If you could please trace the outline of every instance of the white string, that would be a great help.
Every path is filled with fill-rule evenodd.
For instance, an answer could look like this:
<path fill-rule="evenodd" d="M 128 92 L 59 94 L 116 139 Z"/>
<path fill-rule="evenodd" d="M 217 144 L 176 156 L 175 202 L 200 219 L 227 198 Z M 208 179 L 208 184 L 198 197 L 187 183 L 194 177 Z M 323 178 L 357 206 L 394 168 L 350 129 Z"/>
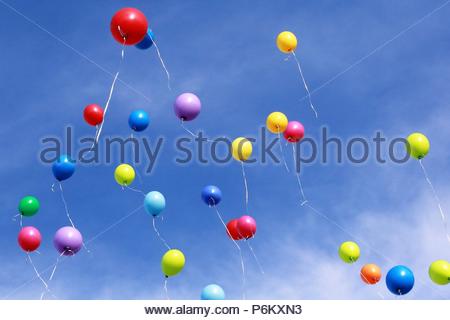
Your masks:
<path fill-rule="evenodd" d="M 159 47 L 158 46 L 154 39 L 152 38 L 151 33 L 148 33 L 149 36 L 151 40 L 155 46 L 157 53 L 158 57 L 165 72 L 167 77 L 168 85 L 168 89 L 171 90 L 170 81 L 170 75 L 168 70 L 160 53 Z"/>
<path fill-rule="evenodd" d="M 441 203 L 433 184 L 432 183 L 422 162 L 422 159 L 419 159 L 419 163 L 421 167 L 426 180 L 432 192 L 439 210 L 444 229 L 448 242 L 450 242 L 450 236 L 448 232 L 447 220 L 441 205 Z"/>
<path fill-rule="evenodd" d="M 286 161 L 283 150 L 282 143 L 281 134 L 279 130 L 278 132 L 278 136 L 280 151 L 284 164 L 285 168 L 288 171 L 286 172 L 290 172 L 289 168 Z M 295 170 L 295 167 L 294 168 Z"/>
<path fill-rule="evenodd" d="M 306 198 L 301 181 L 299 172 L 297 171 L 296 164 L 295 147 L 295 143 L 292 143 L 292 149 L 294 165 L 294 170 L 299 188 L 301 199 L 302 202 L 301 203 L 302 206 L 306 204 L 308 201 Z"/>
<path fill-rule="evenodd" d="M 196 138 L 200 138 L 198 137 L 200 136 L 195 134 L 184 125 L 184 120 L 185 119 L 181 118 L 181 127 L 189 134 L 193 137 Z M 205 138 L 206 139 L 205 141 L 210 142 L 214 142 L 216 141 L 211 139 Z"/>
<path fill-rule="evenodd" d="M 124 41 L 122 45 L 121 55 L 121 59 L 118 70 L 115 75 L 111 86 L 110 89 L 109 95 L 106 103 L 103 115 L 103 119 L 101 123 L 95 138 L 95 143 L 98 143 L 99 138 L 101 134 L 102 130 L 105 120 L 106 116 L 112 96 L 116 82 L 118 78 L 120 71 L 124 58 L 124 54 L 126 39 L 122 33 L 120 27 L 121 26 L 117 26 L 119 31 L 123 37 Z"/>
<path fill-rule="evenodd" d="M 168 300 L 170 300 L 170 296 L 169 296 L 167 284 L 168 280 L 168 279 L 167 275 L 164 280 L 164 289 L 167 301 Z"/>
<path fill-rule="evenodd" d="M 246 176 L 245 172 L 244 165 L 243 161 L 239 161 L 241 162 L 242 174 L 244 183 L 245 191 L 245 204 L 246 212 L 248 215 L 248 188 Z"/>
<path fill-rule="evenodd" d="M 260 270 L 261 274 L 263 274 L 264 276 L 265 273 L 259 260 L 254 251 L 252 246 L 251 246 L 249 241 L 247 238 L 245 241 L 247 244 L 257 264 Z"/>
<path fill-rule="evenodd" d="M 42 300 L 44 296 L 45 291 L 49 291 L 49 289 L 48 285 L 45 281 L 41 276 L 33 262 L 29 253 L 30 252 L 27 252 L 27 256 L 29 261 L 35 272 L 37 277 L 39 278 L 45 287 L 45 290 L 41 295 L 40 299 Z"/>
<path fill-rule="evenodd" d="M 66 215 L 71 224 L 74 229 L 75 227 L 75 226 L 72 220 L 68 209 L 67 202 L 66 202 L 63 190 L 62 184 L 63 183 L 59 182 L 60 191 L 61 199 L 63 203 L 65 209 Z"/>
<path fill-rule="evenodd" d="M 300 75 L 304 85 L 305 89 L 307 92 L 308 97 L 310 106 L 315 115 L 316 118 L 318 118 L 318 114 L 313 104 L 312 105 L 311 95 L 308 87 L 303 75 L 303 73 L 299 62 L 294 51 L 292 51 L 292 54 L 296 62 Z"/>
<path fill-rule="evenodd" d="M 66 251 L 65 249 L 57 258 L 56 263 L 55 261 L 54 267 L 52 271 L 48 281 L 51 282 L 56 271 L 57 267 L 59 264 L 60 259 L 64 254 Z"/>
<path fill-rule="evenodd" d="M 145 196 L 146 195 L 145 192 L 144 192 L 141 190 L 131 187 L 127 185 L 121 187 L 124 189 L 125 188 L 131 190 L 131 191 L 139 193 Z"/>
<path fill-rule="evenodd" d="M 171 248 L 166 241 L 160 234 L 160 233 L 157 228 L 156 225 L 156 221 L 155 223 L 156 217 L 153 216 L 153 228 L 157 236 L 164 245 L 170 250 L 171 250 Z"/>
<path fill-rule="evenodd" d="M 243 300 L 247 299 L 245 293 L 246 289 L 246 283 L 245 268 L 242 251 L 239 245 L 235 239 L 233 238 L 229 232 L 227 227 L 216 205 L 213 206 L 220 221 L 221 222 L 230 238 L 233 242 L 237 248 L 239 252 L 241 266 L 242 276 L 242 292 Z"/>

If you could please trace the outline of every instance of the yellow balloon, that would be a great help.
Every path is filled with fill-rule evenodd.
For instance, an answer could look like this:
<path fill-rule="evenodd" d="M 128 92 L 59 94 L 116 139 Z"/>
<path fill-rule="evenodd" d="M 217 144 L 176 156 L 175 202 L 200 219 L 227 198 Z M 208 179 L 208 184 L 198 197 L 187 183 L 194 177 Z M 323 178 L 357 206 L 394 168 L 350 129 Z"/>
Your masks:
<path fill-rule="evenodd" d="M 135 172 L 132 166 L 131 166 L 127 164 L 121 164 L 115 169 L 114 176 L 116 181 L 119 185 L 126 186 L 130 185 L 134 180 L 135 178 Z"/>
<path fill-rule="evenodd" d="M 252 152 L 252 145 L 251 143 L 248 139 L 241 137 L 235 139 L 232 143 L 232 154 L 233 158 L 239 161 L 244 161 L 248 159 L 251 156 Z"/>
<path fill-rule="evenodd" d="M 429 268 L 429 275 L 432 281 L 437 284 L 440 285 L 445 285 L 450 283 L 450 263 L 444 260 L 437 260 L 432 263 Z"/>
<path fill-rule="evenodd" d="M 185 257 L 183 253 L 179 250 L 175 249 L 169 249 L 163 256 L 161 262 L 161 266 L 163 274 L 167 277 L 176 275 L 177 274 L 181 272 L 184 267 L 185 263 Z"/>
<path fill-rule="evenodd" d="M 291 32 L 287 31 L 283 31 L 277 36 L 276 43 L 279 50 L 284 53 L 290 53 L 294 51 L 296 49 L 297 45 L 297 39 L 295 35 Z"/>
<path fill-rule="evenodd" d="M 421 159 L 425 157 L 428 153 L 429 151 L 430 145 L 429 141 L 427 137 L 421 133 L 416 132 L 412 134 L 407 137 L 407 146 L 406 144 L 407 151 L 410 155 L 412 157 L 416 159 Z"/>
<path fill-rule="evenodd" d="M 286 128 L 288 123 L 288 119 L 285 114 L 284 114 L 280 112 L 272 112 L 267 118 L 266 122 L 266 126 L 269 131 L 276 134 L 284 132 Z"/>
<path fill-rule="evenodd" d="M 357 261 L 360 255 L 360 248 L 355 242 L 349 241 L 346 242 L 342 243 L 339 249 L 339 255 L 342 260 L 346 263 L 353 263 Z"/>

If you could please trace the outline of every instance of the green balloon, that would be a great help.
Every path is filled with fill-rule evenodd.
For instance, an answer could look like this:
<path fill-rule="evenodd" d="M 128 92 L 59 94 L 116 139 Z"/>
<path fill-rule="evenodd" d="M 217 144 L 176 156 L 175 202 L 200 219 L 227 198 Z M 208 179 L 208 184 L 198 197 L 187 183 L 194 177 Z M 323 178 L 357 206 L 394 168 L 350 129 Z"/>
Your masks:
<path fill-rule="evenodd" d="M 449 283 L 450 283 L 450 263 L 444 260 L 437 260 L 432 263 L 429 268 L 429 275 L 432 281 L 437 284 L 440 285 L 445 285 Z"/>
<path fill-rule="evenodd" d="M 356 243 L 351 241 L 347 241 L 347 242 L 342 243 L 339 249 L 338 254 L 339 252 L 339 257 L 346 263 L 353 263 L 357 261 L 360 255 L 360 249 L 359 247 Z"/>
<path fill-rule="evenodd" d="M 37 198 L 33 196 L 27 196 L 23 198 L 22 198 L 19 204 L 18 209 L 22 216 L 28 216 L 26 217 L 32 216 L 38 212 L 40 205 L 40 204 Z"/>

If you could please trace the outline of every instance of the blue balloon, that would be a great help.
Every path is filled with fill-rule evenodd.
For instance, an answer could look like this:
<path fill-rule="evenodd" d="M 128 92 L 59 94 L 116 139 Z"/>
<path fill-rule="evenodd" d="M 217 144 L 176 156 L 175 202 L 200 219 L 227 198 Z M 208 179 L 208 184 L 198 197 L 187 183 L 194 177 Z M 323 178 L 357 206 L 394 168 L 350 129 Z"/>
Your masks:
<path fill-rule="evenodd" d="M 389 270 L 386 276 L 386 284 L 390 292 L 396 295 L 404 295 L 408 293 L 412 289 L 414 285 L 414 277 L 413 273 L 410 269 L 405 266 L 397 265 Z"/>
<path fill-rule="evenodd" d="M 211 185 L 209 185 L 203 188 L 201 196 L 203 200 L 207 205 L 212 206 L 219 204 L 222 198 L 222 194 L 220 189 L 218 187 Z"/>
<path fill-rule="evenodd" d="M 130 115 L 128 121 L 130 127 L 135 131 L 139 132 L 144 130 L 148 127 L 149 123 L 150 120 L 148 115 L 145 111 L 141 110 L 134 110 Z"/>
<path fill-rule="evenodd" d="M 52 170 L 53 174 L 58 181 L 62 181 L 67 179 L 71 177 L 75 171 L 75 161 L 71 160 L 69 156 L 67 155 L 61 155 L 54 164 L 53 163 Z"/>
<path fill-rule="evenodd" d="M 164 210 L 165 206 L 165 198 L 162 193 L 161 193 L 157 191 L 150 191 L 145 197 L 144 202 L 144 206 L 147 212 L 148 213 L 154 216 L 158 215 Z"/>
<path fill-rule="evenodd" d="M 225 293 L 223 289 L 218 285 L 214 284 L 210 284 L 205 287 L 202 291 L 201 296 L 201 300 L 224 300 L 225 298 Z"/>
<path fill-rule="evenodd" d="M 134 46 L 137 48 L 143 50 L 150 48 L 153 44 L 153 40 L 151 39 L 155 39 L 154 35 L 151 29 L 148 29 L 148 31 L 144 38 L 139 43 Z"/>

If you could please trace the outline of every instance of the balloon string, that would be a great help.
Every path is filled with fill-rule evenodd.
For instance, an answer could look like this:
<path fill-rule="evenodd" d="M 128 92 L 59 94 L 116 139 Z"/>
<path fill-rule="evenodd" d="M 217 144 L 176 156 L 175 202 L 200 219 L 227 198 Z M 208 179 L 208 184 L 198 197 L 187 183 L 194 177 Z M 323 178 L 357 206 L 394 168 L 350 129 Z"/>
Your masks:
<path fill-rule="evenodd" d="M 166 277 L 165 276 L 164 283 L 164 289 L 167 301 L 168 300 L 170 300 L 170 297 L 168 291 L 168 285 L 167 287 L 168 282 L 168 278 Z"/>
<path fill-rule="evenodd" d="M 245 242 L 247 243 L 247 244 L 257 264 L 260 270 L 261 274 L 263 274 L 264 276 L 265 273 L 259 260 L 253 249 L 253 248 L 250 244 L 249 240 L 247 238 Z"/>
<path fill-rule="evenodd" d="M 286 159 L 284 155 L 282 144 L 281 134 L 279 130 L 278 132 L 278 135 L 280 151 L 284 164 L 285 168 L 287 172 L 290 172 L 289 168 L 287 164 Z"/>
<path fill-rule="evenodd" d="M 246 283 L 245 268 L 243 256 L 242 251 L 239 245 L 235 239 L 233 239 L 229 233 L 228 229 L 216 205 L 214 203 L 214 206 L 213 206 L 220 221 L 221 222 L 230 238 L 231 239 L 238 250 L 240 258 L 241 269 L 242 275 L 242 295 L 244 301 L 246 298 L 245 292 L 246 290 Z M 213 198 L 212 201 L 214 202 Z"/>
<path fill-rule="evenodd" d="M 139 193 L 145 196 L 146 194 L 141 190 L 131 187 L 127 185 L 123 186 L 123 187 L 137 193 Z"/>
<path fill-rule="evenodd" d="M 446 237 L 448 242 L 450 242 L 450 236 L 448 232 L 447 220 L 443 210 L 441 204 L 440 200 L 438 196 L 435 188 L 430 179 L 424 166 L 422 162 L 422 159 L 419 159 L 419 163 L 421 167 L 426 180 L 428 184 L 429 185 L 434 197 L 440 213 L 443 226 L 445 231 Z"/>
<path fill-rule="evenodd" d="M 246 175 L 244 167 L 244 164 L 242 160 L 241 162 L 241 166 L 243 179 L 244 183 L 245 191 L 245 204 L 246 212 L 248 215 L 248 187 Z"/>
<path fill-rule="evenodd" d="M 95 143 L 98 143 L 99 138 L 101 134 L 105 120 L 106 114 L 108 110 L 109 106 L 111 100 L 115 85 L 119 75 L 124 59 L 124 55 L 126 39 L 124 35 L 123 35 L 121 31 L 120 26 L 117 27 L 119 31 L 123 37 L 124 41 L 122 45 L 121 56 L 121 60 L 119 66 L 112 83 L 107 101 L 105 107 L 103 117 L 103 119 L 101 123 L 95 138 Z"/>
<path fill-rule="evenodd" d="M 56 263 L 55 261 L 54 267 L 52 271 L 48 281 L 51 282 L 56 271 L 58 264 L 59 266 L 60 259 L 64 254 L 67 251 L 63 251 L 57 258 Z"/>
<path fill-rule="evenodd" d="M 28 251 L 27 253 L 28 261 L 29 261 L 35 272 L 37 277 L 38 277 L 45 287 L 45 290 L 48 291 L 49 291 L 49 289 L 48 285 L 42 277 L 38 271 L 35 265 L 32 260 L 30 255 Z M 44 295 L 41 295 L 41 300 L 43 296 Z"/>
<path fill-rule="evenodd" d="M 308 201 L 306 198 L 304 191 L 303 186 L 301 182 L 300 175 L 296 167 L 295 145 L 296 144 L 292 143 L 292 149 L 294 165 L 294 170 L 296 177 L 300 193 L 302 203 L 301 201 L 301 204 L 302 206 L 306 204 Z"/>
<path fill-rule="evenodd" d="M 307 92 L 308 97 L 310 106 L 315 115 L 316 118 L 318 118 L 318 114 L 313 104 L 312 105 L 311 95 L 309 89 L 305 80 L 303 74 L 299 61 L 296 56 L 295 52 L 293 51 L 292 50 L 292 54 L 296 62 L 300 75 L 304 85 L 305 89 Z"/>
<path fill-rule="evenodd" d="M 166 241 L 160 234 L 160 233 L 157 228 L 156 225 L 156 221 L 155 223 L 156 217 L 153 216 L 153 228 L 157 236 L 164 245 L 170 250 L 171 250 L 171 248 Z"/>
<path fill-rule="evenodd" d="M 182 129 L 183 129 L 190 135 L 195 138 L 199 138 L 199 135 L 197 135 L 187 128 L 184 123 L 184 119 L 181 119 L 181 125 Z M 206 140 L 204 141 L 211 142 L 215 142 L 215 140 L 206 138 Z"/>
<path fill-rule="evenodd" d="M 71 224 L 74 229 L 75 227 L 75 226 L 72 220 L 68 209 L 67 202 L 66 202 L 63 189 L 62 184 L 63 183 L 59 182 L 60 191 L 61 199 L 63 203 L 65 209 L 66 215 Z"/>
<path fill-rule="evenodd" d="M 171 90 L 172 90 L 170 84 L 170 75 L 168 70 L 161 55 L 159 48 L 157 44 L 153 38 L 152 37 L 150 33 L 148 34 L 151 40 L 155 46 L 157 53 L 158 57 L 165 72 L 167 77 L 168 85 L 168 89 Z"/>

